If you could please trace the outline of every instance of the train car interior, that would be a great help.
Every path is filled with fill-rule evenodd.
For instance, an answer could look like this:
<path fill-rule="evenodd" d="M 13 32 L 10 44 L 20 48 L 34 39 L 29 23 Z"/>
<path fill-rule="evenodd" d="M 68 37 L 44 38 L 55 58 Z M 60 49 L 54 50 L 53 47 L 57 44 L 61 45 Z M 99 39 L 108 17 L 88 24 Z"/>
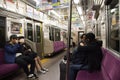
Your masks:
<path fill-rule="evenodd" d="M 120 80 L 120 75 L 119 77 L 120 71 L 120 0 L 0 0 L 0 80 Z M 19 39 L 21 36 L 25 39 L 25 43 L 29 45 L 29 49 L 25 48 L 22 43 L 20 43 Z M 17 59 L 20 57 L 25 62 L 17 63 Z M 86 34 L 83 39 L 83 34 Z M 26 54 L 25 52 L 30 52 Z M 29 50 L 32 49 L 33 51 Z M 13 61 L 14 62 L 8 62 Z"/>

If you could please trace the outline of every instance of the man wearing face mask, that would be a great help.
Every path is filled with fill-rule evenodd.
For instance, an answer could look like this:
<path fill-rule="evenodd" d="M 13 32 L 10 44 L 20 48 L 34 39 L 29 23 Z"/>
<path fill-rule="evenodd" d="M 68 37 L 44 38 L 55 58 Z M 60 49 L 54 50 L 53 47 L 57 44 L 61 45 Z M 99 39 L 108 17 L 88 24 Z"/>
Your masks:
<path fill-rule="evenodd" d="M 34 78 L 32 77 L 36 78 L 38 77 L 34 74 L 35 64 L 35 60 L 30 58 L 30 57 L 22 55 L 22 53 L 20 53 L 19 49 L 20 51 L 20 45 L 18 44 L 17 35 L 12 35 L 10 36 L 10 40 L 5 46 L 5 59 L 6 63 L 12 63 L 10 64 L 15 63 L 16 63 L 21 67 L 22 67 L 24 71 L 27 76 L 27 78 Z M 29 71 L 28 65 L 30 64 L 30 66 L 31 64 L 30 69 Z"/>
<path fill-rule="evenodd" d="M 26 43 L 24 37 L 25 36 L 19 36 L 18 39 L 18 41 L 21 46 L 21 50 L 20 50 L 23 55 L 28 56 L 33 59 L 35 60 L 36 68 L 37 72 L 44 73 L 45 73 L 49 70 L 45 68 L 44 68 L 41 63 L 40 58 L 37 54 L 37 53 L 33 51 L 29 44 Z"/>

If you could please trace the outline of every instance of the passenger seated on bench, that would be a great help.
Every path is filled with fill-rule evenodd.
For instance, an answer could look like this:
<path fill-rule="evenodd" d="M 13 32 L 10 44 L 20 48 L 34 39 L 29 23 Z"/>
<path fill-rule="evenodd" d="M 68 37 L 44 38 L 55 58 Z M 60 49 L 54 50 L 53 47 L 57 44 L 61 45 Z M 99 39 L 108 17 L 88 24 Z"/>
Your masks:
<path fill-rule="evenodd" d="M 86 34 L 82 34 L 81 36 L 81 40 L 78 45 L 85 46 L 86 44 L 85 40 L 86 38 Z"/>
<path fill-rule="evenodd" d="M 80 42 L 78 44 L 77 47 L 73 50 L 72 54 L 77 53 L 78 50 L 77 50 L 78 46 L 86 46 L 85 38 L 86 39 L 86 34 L 82 34 L 80 38 Z M 75 56 L 78 56 L 79 57 L 79 54 L 77 55 L 76 54 L 71 57 L 72 60 L 72 62 L 79 62 L 79 61 L 82 61 L 80 60 L 81 58 L 76 58 Z M 73 57 L 74 59 L 72 59 Z M 74 57 L 75 57 L 75 58 Z M 83 58 L 83 57 L 82 58 Z"/>
<path fill-rule="evenodd" d="M 37 72 L 46 73 L 47 70 L 48 72 L 48 69 L 44 68 L 41 63 L 40 58 L 37 54 L 38 53 L 35 53 L 29 45 L 25 43 L 24 38 L 24 36 L 19 36 L 18 40 L 20 45 L 21 45 L 21 53 L 22 53 L 26 56 L 28 56 L 35 60 L 35 61 Z"/>
<path fill-rule="evenodd" d="M 12 63 L 10 64 L 15 63 L 16 63 L 21 67 L 22 67 L 24 71 L 27 76 L 27 78 L 31 78 L 36 77 L 34 78 L 38 77 L 34 74 L 35 64 L 35 60 L 34 60 L 28 56 L 25 56 L 21 54 L 23 53 L 19 53 L 20 44 L 19 46 L 17 39 L 17 35 L 12 35 L 10 36 L 10 40 L 5 46 L 5 57 L 6 63 Z M 30 64 L 31 66 L 29 71 L 28 65 Z"/>
<path fill-rule="evenodd" d="M 84 45 L 81 46 L 80 44 L 77 48 L 77 49 L 76 53 L 73 53 L 73 57 L 71 62 L 70 67 L 69 79 L 71 80 L 75 80 L 77 73 L 79 70 L 88 70 L 90 72 L 98 71 L 101 70 L 101 63 L 103 55 L 102 54 L 101 46 L 95 38 L 95 35 L 92 33 L 87 33 L 86 36 L 86 43 L 85 47 Z"/>

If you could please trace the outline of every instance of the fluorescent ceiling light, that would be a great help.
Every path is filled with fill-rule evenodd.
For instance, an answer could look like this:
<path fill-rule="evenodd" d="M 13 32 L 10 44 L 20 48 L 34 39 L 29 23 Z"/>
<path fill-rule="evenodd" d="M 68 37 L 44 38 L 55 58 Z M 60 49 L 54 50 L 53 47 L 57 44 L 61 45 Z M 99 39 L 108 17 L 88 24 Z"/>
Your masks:
<path fill-rule="evenodd" d="M 83 14 L 82 9 L 82 7 L 78 6 L 77 5 L 77 9 L 80 16 L 81 15 Z"/>
<path fill-rule="evenodd" d="M 60 18 L 62 17 L 55 11 L 53 10 L 49 11 L 52 12 L 52 13 Z"/>
<path fill-rule="evenodd" d="M 94 4 L 97 5 L 101 5 L 101 4 L 103 0 L 94 0 Z"/>
<path fill-rule="evenodd" d="M 84 17 L 82 16 L 81 15 L 81 20 L 84 21 Z"/>
<path fill-rule="evenodd" d="M 85 26 L 85 21 L 83 21 L 83 25 Z"/>
<path fill-rule="evenodd" d="M 115 12 L 117 10 L 115 8 L 111 10 L 111 13 Z"/>
<path fill-rule="evenodd" d="M 102 4 L 101 5 L 101 9 L 104 5 L 105 0 L 103 0 Z"/>
<path fill-rule="evenodd" d="M 36 2 L 36 4 L 39 4 L 40 2 L 40 0 L 32 0 Z"/>
<path fill-rule="evenodd" d="M 79 0 L 74 0 L 74 3 L 77 4 L 79 3 Z"/>

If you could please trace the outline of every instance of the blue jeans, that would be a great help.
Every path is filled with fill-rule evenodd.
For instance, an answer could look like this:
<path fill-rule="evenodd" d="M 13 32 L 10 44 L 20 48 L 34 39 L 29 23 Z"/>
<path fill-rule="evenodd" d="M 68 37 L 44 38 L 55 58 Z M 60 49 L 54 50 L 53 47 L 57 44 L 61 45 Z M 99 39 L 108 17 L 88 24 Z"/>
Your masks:
<path fill-rule="evenodd" d="M 70 69 L 69 74 L 69 80 L 75 80 L 76 78 L 77 72 L 80 70 L 87 70 L 88 68 L 88 66 L 85 66 L 81 68 L 82 64 L 70 64 L 70 68 L 69 71 Z"/>

